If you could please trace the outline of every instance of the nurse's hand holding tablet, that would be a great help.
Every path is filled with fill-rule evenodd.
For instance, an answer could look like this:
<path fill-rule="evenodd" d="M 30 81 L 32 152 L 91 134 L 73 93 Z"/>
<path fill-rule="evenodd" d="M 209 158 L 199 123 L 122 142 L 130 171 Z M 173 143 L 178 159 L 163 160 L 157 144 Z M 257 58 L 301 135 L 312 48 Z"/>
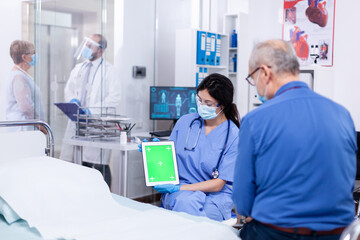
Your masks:
<path fill-rule="evenodd" d="M 147 186 L 152 186 L 160 193 L 172 193 L 180 190 L 180 185 L 174 185 L 179 182 L 177 166 L 175 149 L 172 142 L 166 141 L 160 142 L 159 138 L 154 138 L 151 143 L 145 138 L 142 143 L 138 145 L 139 151 L 143 153 L 144 167 L 146 183 Z"/>

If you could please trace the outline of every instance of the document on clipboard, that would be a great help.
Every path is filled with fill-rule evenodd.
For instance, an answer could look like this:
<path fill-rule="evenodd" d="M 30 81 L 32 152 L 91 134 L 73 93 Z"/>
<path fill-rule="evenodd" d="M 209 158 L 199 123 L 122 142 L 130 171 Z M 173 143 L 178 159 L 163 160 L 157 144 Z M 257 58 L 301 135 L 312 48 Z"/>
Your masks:
<path fill-rule="evenodd" d="M 74 103 L 54 103 L 62 112 L 68 116 L 71 121 L 77 121 L 77 117 L 78 109 L 80 108 L 78 104 Z"/>

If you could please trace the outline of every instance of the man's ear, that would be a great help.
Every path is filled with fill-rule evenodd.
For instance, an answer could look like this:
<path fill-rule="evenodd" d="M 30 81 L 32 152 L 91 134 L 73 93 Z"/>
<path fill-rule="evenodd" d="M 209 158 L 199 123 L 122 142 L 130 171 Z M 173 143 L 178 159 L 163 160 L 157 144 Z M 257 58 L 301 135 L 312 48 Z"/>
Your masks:
<path fill-rule="evenodd" d="M 271 68 L 266 65 L 262 64 L 264 65 L 261 65 L 260 67 L 263 71 L 264 76 L 266 80 L 265 80 L 267 84 L 268 84 L 273 77 L 273 73 L 271 69 Z"/>
<path fill-rule="evenodd" d="M 102 56 L 103 52 L 103 49 L 101 48 L 99 48 L 97 54 L 98 54 L 98 58 Z"/>

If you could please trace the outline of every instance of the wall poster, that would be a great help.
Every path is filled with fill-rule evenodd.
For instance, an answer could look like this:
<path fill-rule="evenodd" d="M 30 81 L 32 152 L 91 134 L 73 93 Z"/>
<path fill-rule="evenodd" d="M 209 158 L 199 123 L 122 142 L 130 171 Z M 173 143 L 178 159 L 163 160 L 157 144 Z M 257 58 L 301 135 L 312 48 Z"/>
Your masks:
<path fill-rule="evenodd" d="M 335 0 L 284 0 L 283 39 L 292 42 L 301 65 L 307 65 L 314 64 L 325 66 L 332 66 L 333 64 L 334 23 L 335 17 Z"/>

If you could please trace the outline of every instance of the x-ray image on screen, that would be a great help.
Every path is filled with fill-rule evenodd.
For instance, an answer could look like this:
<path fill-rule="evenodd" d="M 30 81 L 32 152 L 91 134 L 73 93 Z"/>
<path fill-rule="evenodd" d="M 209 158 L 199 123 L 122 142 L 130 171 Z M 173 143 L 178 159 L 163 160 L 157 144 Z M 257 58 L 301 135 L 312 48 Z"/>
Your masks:
<path fill-rule="evenodd" d="M 151 86 L 150 89 L 150 119 L 166 119 L 175 120 L 179 119 L 182 115 L 190 113 L 197 113 L 196 98 L 196 87 L 165 87 Z"/>

